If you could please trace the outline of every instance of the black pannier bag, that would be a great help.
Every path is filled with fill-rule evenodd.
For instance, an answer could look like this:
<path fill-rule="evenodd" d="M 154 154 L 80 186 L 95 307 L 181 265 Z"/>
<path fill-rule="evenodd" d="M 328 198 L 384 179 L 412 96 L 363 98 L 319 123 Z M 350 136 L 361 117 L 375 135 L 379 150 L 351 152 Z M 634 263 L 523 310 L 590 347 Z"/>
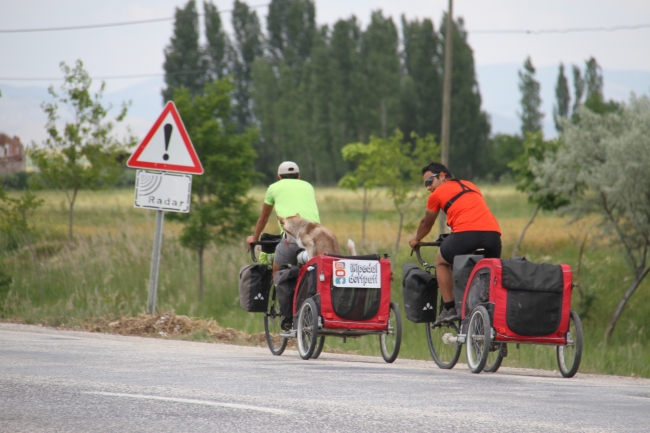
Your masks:
<path fill-rule="evenodd" d="M 527 336 L 543 336 L 557 331 L 561 321 L 563 297 L 563 273 L 561 265 L 556 265 L 517 260 L 502 260 L 502 285 L 507 291 L 506 322 L 508 327 L 517 334 Z"/>
<path fill-rule="evenodd" d="M 265 312 L 268 304 L 268 297 L 272 279 L 272 271 L 267 265 L 259 264 L 247 265 L 241 267 L 239 273 L 239 294 L 240 304 L 243 309 L 249 312 Z"/>
<path fill-rule="evenodd" d="M 291 317 L 293 313 L 292 312 L 293 300 L 297 282 L 299 271 L 299 267 L 294 265 L 286 265 L 276 272 L 275 279 L 276 295 L 277 293 L 278 300 L 280 307 L 280 314 L 284 317 Z"/>
<path fill-rule="evenodd" d="M 437 314 L 437 308 L 438 286 L 436 277 L 421 269 L 414 264 L 410 263 L 403 264 L 403 272 L 402 291 L 405 311 L 407 319 L 415 323 L 435 322 Z"/>
<path fill-rule="evenodd" d="M 453 292 L 456 309 L 459 315 L 462 314 L 462 305 L 468 280 L 475 265 L 485 256 L 481 255 L 458 255 L 454 257 L 452 273 L 453 281 Z"/>

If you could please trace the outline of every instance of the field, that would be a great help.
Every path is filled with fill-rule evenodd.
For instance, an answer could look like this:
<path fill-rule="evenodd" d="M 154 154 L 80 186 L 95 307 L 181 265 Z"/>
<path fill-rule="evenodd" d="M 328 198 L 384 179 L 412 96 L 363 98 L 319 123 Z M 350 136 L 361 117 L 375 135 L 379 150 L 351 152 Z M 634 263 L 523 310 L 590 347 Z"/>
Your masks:
<path fill-rule="evenodd" d="M 75 247 L 67 247 L 67 206 L 63 194 L 52 191 L 38 193 L 46 202 L 35 217 L 36 243 L 46 300 L 42 302 L 33 263 L 26 247 L 3 240 L 1 257 L 4 271 L 14 279 L 9 286 L 0 287 L 0 320 L 70 327 L 79 326 L 100 318 L 106 322 L 144 313 L 146 306 L 155 217 L 155 212 L 133 208 L 133 191 L 128 189 L 80 193 L 75 210 Z M 580 242 L 588 234 L 580 275 L 573 275 L 583 291 L 574 290 L 572 308 L 580 312 L 585 333 L 585 343 L 580 371 L 631 376 L 650 377 L 649 325 L 650 299 L 650 279 L 644 282 L 627 306 L 609 344 L 604 341 L 605 326 L 621 296 L 631 282 L 631 271 L 620 250 L 601 238 L 590 222 L 568 225 L 568 219 L 551 214 L 541 214 L 529 230 L 519 253 L 530 260 L 568 264 L 577 269 Z M 177 223 L 165 221 L 157 310 L 204 319 L 213 319 L 220 325 L 253 334 L 263 332 L 262 315 L 243 312 L 238 303 L 237 278 L 239 267 L 250 262 L 242 236 L 231 244 L 212 247 L 205 256 L 205 294 L 202 302 L 198 302 L 197 263 L 196 254 L 180 246 L 176 239 L 181 228 Z M 388 253 L 392 256 L 394 279 L 391 297 L 401 305 L 402 264 L 416 259 L 409 255 L 408 241 L 421 217 L 424 199 L 418 200 L 408 216 L 406 230 L 402 232 L 399 252 L 395 258 L 393 252 L 397 235 L 398 219 L 391 202 L 381 193 L 373 203 L 366 227 L 367 240 L 361 240 L 361 197 L 354 192 L 333 188 L 316 188 L 322 223 L 334 230 L 343 245 L 348 237 L 356 241 L 359 253 Z M 524 196 L 507 185 L 485 185 L 482 189 L 490 207 L 498 218 L 503 234 L 503 257 L 509 257 L 515 242 L 533 209 Z M 518 351 L 512 346 L 503 365 L 557 370 L 554 347 L 522 345 Z M 411 323 L 404 318 L 404 332 L 400 357 L 430 359 L 423 326 Z M 378 338 L 369 336 L 349 340 L 327 339 L 326 350 L 343 350 L 380 356 Z M 261 209 L 264 189 L 250 191 Z M 266 231 L 277 233 L 279 229 L 273 217 Z M 196 332 L 191 338 L 209 340 L 204 332 Z M 428 257 L 433 260 L 434 248 Z"/>

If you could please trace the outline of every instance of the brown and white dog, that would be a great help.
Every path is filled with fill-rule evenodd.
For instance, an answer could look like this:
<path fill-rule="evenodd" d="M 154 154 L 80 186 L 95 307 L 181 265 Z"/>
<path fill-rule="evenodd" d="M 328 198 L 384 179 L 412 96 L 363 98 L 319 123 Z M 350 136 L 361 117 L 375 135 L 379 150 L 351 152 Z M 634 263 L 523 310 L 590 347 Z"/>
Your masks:
<path fill-rule="evenodd" d="M 299 214 L 287 218 L 277 217 L 284 231 L 296 239 L 297 244 L 302 248 L 305 248 L 310 259 L 317 255 L 326 253 L 335 254 L 340 254 L 339 244 L 335 234 L 327 228 L 317 223 L 303 219 Z M 356 255 L 354 243 L 352 240 L 348 240 L 348 246 L 351 255 Z"/>

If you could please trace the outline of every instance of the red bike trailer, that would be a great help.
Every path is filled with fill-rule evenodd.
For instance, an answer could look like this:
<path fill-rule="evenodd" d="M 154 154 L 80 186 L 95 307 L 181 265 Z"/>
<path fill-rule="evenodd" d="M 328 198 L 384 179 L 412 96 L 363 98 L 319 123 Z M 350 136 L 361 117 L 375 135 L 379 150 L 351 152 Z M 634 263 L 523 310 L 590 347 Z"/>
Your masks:
<path fill-rule="evenodd" d="M 508 352 L 507 343 L 552 345 L 556 347 L 558 366 L 563 377 L 573 377 L 579 369 L 582 352 L 582 328 L 578 313 L 571 311 L 572 281 L 572 271 L 568 265 L 555 265 L 529 262 L 524 259 L 501 260 L 484 258 L 475 262 L 468 260 L 471 272 L 466 280 L 456 282 L 464 292 L 459 312 L 461 317 L 459 321 L 426 323 L 426 331 L 429 348 L 435 362 L 440 368 L 451 369 L 457 363 L 463 343 L 467 345 L 467 361 L 469 369 L 474 373 L 497 371 Z M 439 246 L 442 241 L 443 236 L 434 242 L 422 243 L 415 249 L 419 261 L 427 271 L 435 275 L 435 266 L 425 262 L 420 255 L 420 246 Z M 464 274 L 456 268 L 458 256 L 454 262 L 454 280 Z M 459 298 L 455 288 L 455 298 Z"/>
<path fill-rule="evenodd" d="M 296 336 L 300 356 L 304 359 L 317 358 L 323 346 L 325 336 L 333 336 L 345 338 L 367 335 L 379 335 L 381 352 L 385 361 L 391 363 L 397 358 L 401 343 L 401 317 L 398 306 L 390 300 L 392 274 L 391 263 L 387 256 L 381 257 L 377 254 L 362 256 L 345 256 L 322 254 L 311 259 L 301 267 L 294 295 L 293 311 L 294 316 L 292 332 L 280 335 L 289 338 Z"/>

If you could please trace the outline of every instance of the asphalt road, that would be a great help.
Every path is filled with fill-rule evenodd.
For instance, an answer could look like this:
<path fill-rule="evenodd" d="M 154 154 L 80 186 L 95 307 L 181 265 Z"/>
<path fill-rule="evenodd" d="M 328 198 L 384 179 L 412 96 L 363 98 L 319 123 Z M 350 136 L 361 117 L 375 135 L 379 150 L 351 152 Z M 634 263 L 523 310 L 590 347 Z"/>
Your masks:
<path fill-rule="evenodd" d="M 63 331 L 33 326 L 0 324 L 0 432 L 248 432 L 261 431 L 376 432 L 650 432 L 650 380 L 580 374 L 572 379 L 565 379 L 555 372 L 503 368 L 496 374 L 471 374 L 463 364 L 450 371 L 439 370 L 432 362 L 399 359 L 390 366 L 380 358 L 323 353 L 318 360 L 303 361 L 294 350 L 274 358 L 266 348 L 259 348 Z"/>

